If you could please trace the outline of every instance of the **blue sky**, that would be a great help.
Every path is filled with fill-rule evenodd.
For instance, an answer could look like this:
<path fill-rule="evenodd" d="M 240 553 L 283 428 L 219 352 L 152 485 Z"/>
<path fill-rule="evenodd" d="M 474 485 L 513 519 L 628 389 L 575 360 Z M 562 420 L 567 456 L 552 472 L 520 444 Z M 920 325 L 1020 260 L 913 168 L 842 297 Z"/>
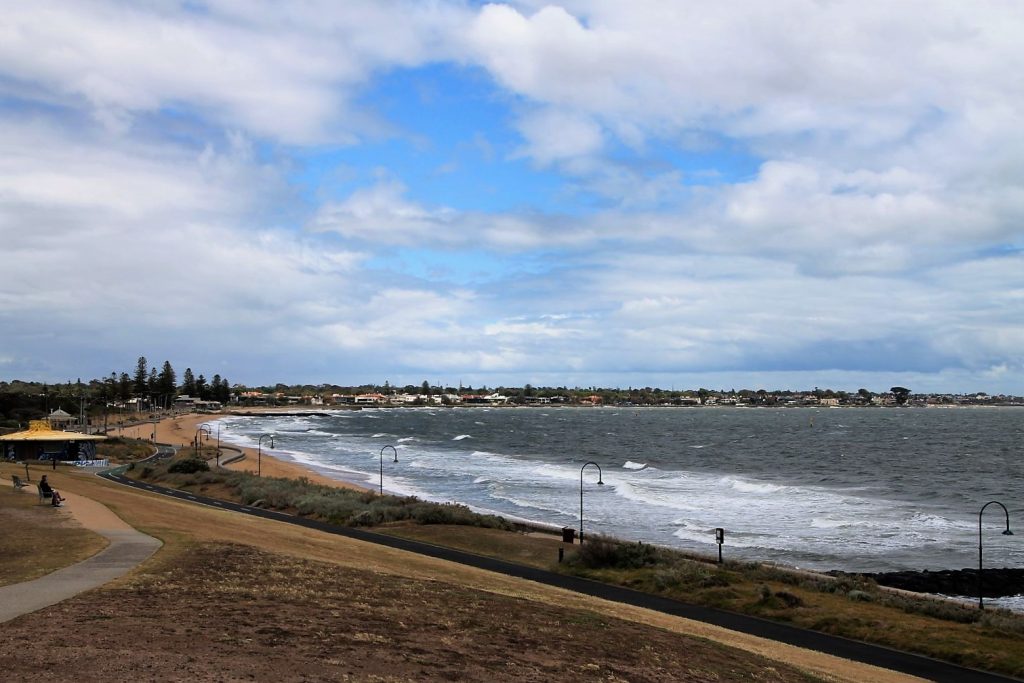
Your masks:
<path fill-rule="evenodd" d="M 62 381 L 130 370 L 138 356 L 238 382 L 523 385 L 887 389 L 1024 393 L 1024 102 L 1024 19 L 1014 3 L 903 2 L 887 6 L 848 2 L 621 3 L 313 2 L 53 2 L 8 7 L 0 22 L 0 378 Z"/>

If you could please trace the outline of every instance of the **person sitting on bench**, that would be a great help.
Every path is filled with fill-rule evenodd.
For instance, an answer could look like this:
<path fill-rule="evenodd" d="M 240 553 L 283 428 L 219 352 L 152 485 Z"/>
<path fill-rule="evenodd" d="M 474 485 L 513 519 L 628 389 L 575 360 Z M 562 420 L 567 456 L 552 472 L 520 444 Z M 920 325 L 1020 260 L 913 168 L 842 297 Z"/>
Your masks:
<path fill-rule="evenodd" d="M 56 507 L 61 506 L 63 499 L 61 495 L 57 491 L 52 488 L 47 480 L 47 476 L 43 475 L 39 485 L 40 490 L 44 498 L 51 498 L 51 504 Z"/>

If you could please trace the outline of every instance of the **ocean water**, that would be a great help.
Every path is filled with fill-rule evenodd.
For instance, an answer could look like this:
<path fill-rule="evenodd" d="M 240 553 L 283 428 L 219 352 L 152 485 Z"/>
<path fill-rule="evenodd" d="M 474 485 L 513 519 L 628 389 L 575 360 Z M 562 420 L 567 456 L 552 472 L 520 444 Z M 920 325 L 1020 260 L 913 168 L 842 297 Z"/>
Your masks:
<path fill-rule="evenodd" d="M 379 485 L 381 448 L 395 446 L 399 462 L 385 449 L 383 485 L 386 491 L 437 501 L 458 501 L 478 510 L 560 527 L 580 525 L 581 469 L 585 531 L 709 553 L 717 552 L 713 529 L 725 528 L 725 557 L 775 562 L 815 570 L 884 571 L 903 569 L 955 569 L 977 566 L 979 510 L 992 499 L 1006 504 L 1016 536 L 1003 536 L 1006 520 L 999 505 L 988 505 L 982 521 L 985 567 L 1023 566 L 1024 552 L 1024 410 L 1011 408 L 945 409 L 641 409 L 559 408 L 372 409 L 311 416 L 271 415 L 220 419 L 221 439 L 254 447 L 259 434 L 275 433 L 275 456 L 293 459 L 327 475 L 375 487 Z"/>

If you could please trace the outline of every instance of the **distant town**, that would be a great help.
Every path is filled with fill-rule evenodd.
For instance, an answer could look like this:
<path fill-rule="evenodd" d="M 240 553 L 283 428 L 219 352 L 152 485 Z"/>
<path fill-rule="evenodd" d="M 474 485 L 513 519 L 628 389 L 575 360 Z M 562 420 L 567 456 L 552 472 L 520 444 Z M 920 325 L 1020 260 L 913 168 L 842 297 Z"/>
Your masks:
<path fill-rule="evenodd" d="M 232 395 L 232 404 L 247 406 L 279 406 L 296 405 L 319 406 L 527 406 L 531 405 L 700 407 L 705 406 L 794 407 L 803 406 L 839 407 L 936 406 L 1024 406 L 1024 398 L 1018 396 L 990 395 L 983 393 L 959 394 L 913 394 L 899 387 L 894 391 L 875 393 L 863 389 L 855 393 L 817 389 L 805 391 L 730 390 L 720 391 L 702 389 L 670 391 L 653 388 L 635 389 L 599 389 L 533 388 L 528 385 L 522 388 L 468 389 L 422 387 L 383 390 L 372 388 L 359 392 L 299 392 L 251 390 Z M 179 406 L 202 401 L 187 396 L 180 396 L 175 400 Z"/>
<path fill-rule="evenodd" d="M 216 374 L 211 382 L 187 369 L 180 385 L 167 362 L 161 371 L 149 367 L 141 357 L 135 376 L 113 373 L 106 379 L 55 384 L 19 381 L 0 381 L 0 430 L 15 429 L 34 419 L 46 418 L 86 423 L 111 414 L 137 414 L 165 410 L 214 412 L 229 408 L 295 407 L 356 409 L 367 407 L 464 406 L 514 407 L 519 406 L 660 407 L 700 408 L 709 407 L 866 407 L 870 408 L 903 407 L 1024 406 L 1024 397 L 980 392 L 962 394 L 914 393 L 910 388 L 895 386 L 881 393 L 862 389 L 852 392 L 818 388 L 799 390 L 731 389 L 727 390 L 691 389 L 567 387 L 504 387 L 434 386 L 425 381 L 419 385 L 392 386 L 388 381 L 381 385 L 342 386 L 334 384 L 249 387 L 233 384 Z"/>

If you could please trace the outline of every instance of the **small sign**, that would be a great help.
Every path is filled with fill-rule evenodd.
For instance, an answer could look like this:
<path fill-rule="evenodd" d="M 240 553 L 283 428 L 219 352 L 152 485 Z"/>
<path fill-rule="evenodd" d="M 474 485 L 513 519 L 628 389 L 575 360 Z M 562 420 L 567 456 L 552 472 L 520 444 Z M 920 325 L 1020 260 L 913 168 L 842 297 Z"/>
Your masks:
<path fill-rule="evenodd" d="M 724 543 L 724 538 L 725 530 L 722 528 L 715 528 L 715 536 L 716 542 L 720 545 Z"/>

